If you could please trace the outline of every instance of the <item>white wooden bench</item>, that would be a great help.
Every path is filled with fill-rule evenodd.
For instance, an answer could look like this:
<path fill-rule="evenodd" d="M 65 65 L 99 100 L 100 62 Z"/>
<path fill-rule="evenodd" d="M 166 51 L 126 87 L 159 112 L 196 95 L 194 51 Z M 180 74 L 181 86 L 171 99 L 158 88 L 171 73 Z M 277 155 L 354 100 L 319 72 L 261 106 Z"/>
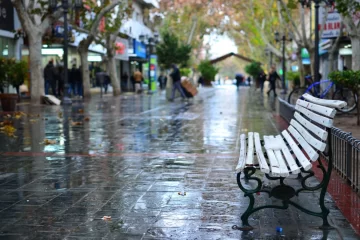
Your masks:
<path fill-rule="evenodd" d="M 259 133 L 250 132 L 246 135 L 241 133 L 240 140 L 240 154 L 238 163 L 236 167 L 237 175 L 237 182 L 240 188 L 250 200 L 249 206 L 241 217 L 242 225 L 241 230 L 249 230 L 253 229 L 248 222 L 248 217 L 253 213 L 265 208 L 270 208 L 287 209 L 290 204 L 309 214 L 323 218 L 323 228 L 331 227 L 326 219 L 330 211 L 324 206 L 324 199 L 332 169 L 331 131 L 333 124 L 333 119 L 336 113 L 336 108 L 342 108 L 346 106 L 346 102 L 334 100 L 326 100 L 316 98 L 308 94 L 304 94 L 297 102 L 295 107 L 296 111 L 290 123 L 289 127 L 277 136 L 265 135 L 261 141 Z M 302 191 L 314 191 L 322 189 L 319 200 L 321 212 L 313 212 L 290 200 Z M 273 205 L 262 206 L 254 208 L 255 199 L 253 195 L 259 192 L 267 192 L 269 196 L 282 200 L 283 206 Z M 322 181 L 316 186 L 307 186 L 306 180 L 315 175 L 311 169 L 315 161 L 324 174 Z M 294 174 L 299 175 L 300 172 L 303 180 L 301 182 L 302 188 L 296 190 L 292 187 L 285 184 L 284 179 L 289 176 Z M 260 170 L 269 180 L 280 180 L 280 184 L 270 190 L 262 187 L 263 183 L 258 174 L 254 175 L 256 170 Z M 247 183 L 252 181 L 258 184 L 249 188 L 249 184 L 243 184 L 241 178 L 242 172 Z M 327 159 L 328 165 L 327 170 L 320 159 Z"/>

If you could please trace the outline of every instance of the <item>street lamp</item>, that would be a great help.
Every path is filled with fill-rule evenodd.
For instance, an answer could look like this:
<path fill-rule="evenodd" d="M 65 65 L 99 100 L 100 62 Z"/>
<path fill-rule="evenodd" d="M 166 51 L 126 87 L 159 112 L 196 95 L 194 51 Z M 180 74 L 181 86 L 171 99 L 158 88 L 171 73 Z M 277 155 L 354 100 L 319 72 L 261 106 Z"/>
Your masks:
<path fill-rule="evenodd" d="M 282 85 L 283 91 L 282 93 L 286 94 L 286 88 L 285 84 L 286 76 L 286 65 L 285 48 L 285 42 L 288 41 L 292 42 L 292 38 L 291 36 L 287 37 L 286 38 L 285 33 L 280 39 L 280 34 L 277 32 L 275 32 L 275 41 L 278 42 L 282 41 L 282 72 L 283 70 L 282 78 Z"/>
<path fill-rule="evenodd" d="M 311 7 L 311 1 L 313 1 L 315 4 L 315 62 L 314 66 L 315 82 L 316 82 L 320 81 L 319 68 L 320 68 L 319 51 L 319 41 L 320 43 L 319 36 L 319 30 L 318 26 L 319 22 L 319 10 L 320 4 L 321 2 L 325 2 L 326 4 L 331 6 L 334 5 L 335 1 L 334 0 L 299 0 L 300 4 L 301 2 L 302 7 Z"/>
<path fill-rule="evenodd" d="M 151 80 L 151 56 L 155 51 L 155 47 L 158 42 L 159 35 L 158 33 L 154 33 L 153 37 L 146 35 L 140 35 L 139 38 L 142 43 L 146 45 L 146 54 L 148 58 L 148 94 L 152 94 L 151 85 L 152 81 Z"/>
<path fill-rule="evenodd" d="M 63 18 L 64 23 L 63 38 L 64 38 L 63 45 L 63 49 L 64 55 L 63 53 L 64 69 L 64 95 L 62 103 L 67 105 L 72 103 L 71 98 L 68 96 L 69 92 L 68 71 L 68 21 L 67 17 L 69 9 L 70 8 L 75 8 L 73 9 L 78 10 L 83 7 L 82 6 L 82 0 L 75 0 L 73 5 L 72 5 L 68 2 L 72 0 L 62 0 L 60 5 L 58 7 L 57 0 L 49 0 L 49 5 L 54 11 L 58 8 L 62 8 L 63 10 Z"/>

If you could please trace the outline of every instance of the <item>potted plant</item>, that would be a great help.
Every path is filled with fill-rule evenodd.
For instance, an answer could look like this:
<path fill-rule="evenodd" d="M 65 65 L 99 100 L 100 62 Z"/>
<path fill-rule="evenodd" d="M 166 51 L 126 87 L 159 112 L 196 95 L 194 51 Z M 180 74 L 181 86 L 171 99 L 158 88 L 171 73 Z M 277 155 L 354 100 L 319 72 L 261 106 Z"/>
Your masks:
<path fill-rule="evenodd" d="M 251 63 L 245 66 L 245 72 L 253 77 L 254 80 L 255 78 L 255 84 L 256 88 L 260 87 L 260 83 L 258 79 L 258 77 L 263 70 L 262 71 L 261 64 L 258 62 L 251 62 Z"/>
<path fill-rule="evenodd" d="M 348 71 L 339 71 L 331 72 L 328 77 L 331 80 L 337 85 L 346 88 L 350 89 L 354 94 L 360 94 L 360 71 L 346 70 Z M 358 102 L 357 107 L 357 124 L 359 127 L 360 123 L 360 105 Z"/>
<path fill-rule="evenodd" d="M 214 81 L 215 79 L 216 74 L 219 72 L 219 69 L 213 66 L 210 61 L 206 60 L 204 61 L 202 61 L 198 66 L 198 70 L 201 74 L 204 80 L 204 84 L 205 86 L 209 86 L 211 85 L 211 81 Z"/>
<path fill-rule="evenodd" d="M 4 89 L 10 84 L 12 84 L 12 80 L 10 80 L 13 76 L 14 75 L 14 71 L 13 69 L 15 65 L 16 65 L 15 60 L 12 59 L 0 58 L 0 100 L 3 111 L 8 112 L 15 111 L 16 109 L 16 104 L 18 100 L 18 94 L 14 94 L 4 93 Z"/>
<path fill-rule="evenodd" d="M 16 90 L 17 93 L 20 97 L 20 93 L 19 89 L 20 87 L 28 77 L 28 66 L 26 62 L 25 61 L 21 61 L 17 62 L 13 61 L 11 65 L 9 70 L 8 79 L 8 83 L 12 85 Z"/>
<path fill-rule="evenodd" d="M 300 86 L 300 73 L 298 72 L 288 72 L 287 75 L 287 80 L 289 81 L 290 89 L 294 89 L 295 87 Z"/>

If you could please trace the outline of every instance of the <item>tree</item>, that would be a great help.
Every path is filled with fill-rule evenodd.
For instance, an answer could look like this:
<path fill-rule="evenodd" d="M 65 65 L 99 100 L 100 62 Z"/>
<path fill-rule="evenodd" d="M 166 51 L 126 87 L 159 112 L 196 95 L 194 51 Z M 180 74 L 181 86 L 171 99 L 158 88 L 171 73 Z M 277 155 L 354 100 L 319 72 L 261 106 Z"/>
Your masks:
<path fill-rule="evenodd" d="M 104 39 L 99 40 L 100 35 L 100 31 L 99 26 L 101 22 L 105 20 L 104 17 L 109 13 L 117 6 L 123 1 L 119 0 L 107 1 L 101 4 L 98 3 L 91 0 L 86 0 L 85 4 L 86 4 L 91 11 L 90 15 L 95 15 L 94 19 L 91 18 L 87 9 L 82 12 L 81 17 L 82 21 L 84 25 L 84 29 L 79 30 L 87 33 L 87 37 L 80 41 L 78 48 L 79 53 L 81 61 L 81 68 L 83 81 L 84 91 L 84 97 L 91 97 L 90 88 L 90 77 L 89 72 L 88 53 L 88 49 L 91 43 L 96 40 L 101 41 Z M 118 86 L 117 92 L 120 88 Z"/>
<path fill-rule="evenodd" d="M 11 0 L 17 13 L 23 29 L 25 32 L 28 39 L 29 47 L 30 66 L 31 72 L 30 71 L 31 83 L 31 103 L 39 104 L 41 100 L 41 97 L 44 93 L 44 81 L 42 67 L 42 56 L 41 52 L 42 46 L 42 38 L 44 34 L 52 24 L 60 18 L 63 13 L 60 9 L 53 11 L 49 9 L 48 0 L 41 0 L 37 1 L 33 0 L 26 1 L 20 0 Z"/>
<path fill-rule="evenodd" d="M 171 68 L 171 64 L 178 64 L 182 67 L 186 67 L 190 58 L 190 55 L 192 48 L 190 45 L 179 43 L 179 39 L 173 34 L 165 30 L 162 34 L 162 40 L 156 47 L 156 51 L 158 58 L 158 62 L 160 66 L 164 69 L 169 69 Z"/>
<path fill-rule="evenodd" d="M 211 85 L 211 81 L 214 81 L 215 79 L 216 74 L 219 72 L 219 69 L 212 65 L 210 61 L 206 60 L 203 61 L 201 61 L 197 68 L 197 69 L 201 74 L 204 79 L 205 86 L 206 85 Z"/>
<path fill-rule="evenodd" d="M 254 77 L 256 77 L 261 73 L 262 69 L 260 63 L 256 62 L 253 62 L 249 64 L 250 65 L 245 66 L 245 72 L 250 75 Z"/>
<path fill-rule="evenodd" d="M 351 40 L 352 46 L 352 70 L 360 70 L 360 22 L 358 18 L 358 11 L 360 11 L 360 4 L 358 0 L 336 0 L 336 7 L 342 17 L 344 25 L 345 23 L 347 33 Z"/>
<path fill-rule="evenodd" d="M 105 43 L 101 42 L 106 48 L 106 52 L 107 71 L 109 75 L 111 80 L 111 84 L 113 88 L 113 95 L 116 96 L 121 93 L 120 82 L 118 76 L 117 76 L 115 59 L 117 47 L 116 46 L 116 42 L 122 22 L 131 12 L 129 6 L 126 2 L 117 6 L 117 8 L 110 12 L 105 15 L 106 21 L 105 31 L 100 33 L 100 39 L 105 39 Z"/>

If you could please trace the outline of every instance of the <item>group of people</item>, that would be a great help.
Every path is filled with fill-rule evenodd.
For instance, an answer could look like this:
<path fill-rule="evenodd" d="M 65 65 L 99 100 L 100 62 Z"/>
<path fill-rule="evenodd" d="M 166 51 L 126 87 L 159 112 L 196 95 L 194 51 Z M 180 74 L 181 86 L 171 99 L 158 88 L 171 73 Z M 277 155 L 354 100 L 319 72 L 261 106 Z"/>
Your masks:
<path fill-rule="evenodd" d="M 64 75 L 64 67 L 59 64 L 55 67 L 53 60 L 50 60 L 44 69 L 45 89 L 45 95 L 49 95 L 51 89 L 51 94 L 57 97 L 63 96 L 65 92 L 64 86 L 65 82 Z M 82 77 L 80 68 L 77 68 L 75 64 L 73 64 L 71 69 L 68 72 L 69 87 L 68 94 L 72 94 L 73 96 L 82 97 L 83 93 Z"/>
<path fill-rule="evenodd" d="M 248 83 L 248 86 L 251 86 L 251 78 L 249 75 L 246 79 L 242 74 L 236 74 L 235 78 L 236 82 L 237 89 L 245 82 L 245 78 Z"/>
<path fill-rule="evenodd" d="M 134 92 L 139 93 L 140 93 L 143 91 L 142 86 L 144 79 L 143 75 L 139 69 L 136 69 L 133 73 L 130 78 L 133 88 Z M 160 90 L 164 90 L 166 87 L 167 82 L 167 78 L 165 74 L 162 72 L 161 72 L 158 78 L 158 79 Z M 128 77 L 127 73 L 124 73 L 122 77 L 122 81 L 125 82 L 127 81 Z"/>
<path fill-rule="evenodd" d="M 259 79 L 261 93 L 263 92 L 264 84 L 266 80 L 270 82 L 269 83 L 270 88 L 267 93 L 267 95 L 270 95 L 271 92 L 273 92 L 275 97 L 277 96 L 276 91 L 276 80 L 281 80 L 281 79 L 276 70 L 276 67 L 272 65 L 268 75 L 263 71 L 265 70 L 261 70 L 260 74 L 258 76 L 258 81 Z"/>

